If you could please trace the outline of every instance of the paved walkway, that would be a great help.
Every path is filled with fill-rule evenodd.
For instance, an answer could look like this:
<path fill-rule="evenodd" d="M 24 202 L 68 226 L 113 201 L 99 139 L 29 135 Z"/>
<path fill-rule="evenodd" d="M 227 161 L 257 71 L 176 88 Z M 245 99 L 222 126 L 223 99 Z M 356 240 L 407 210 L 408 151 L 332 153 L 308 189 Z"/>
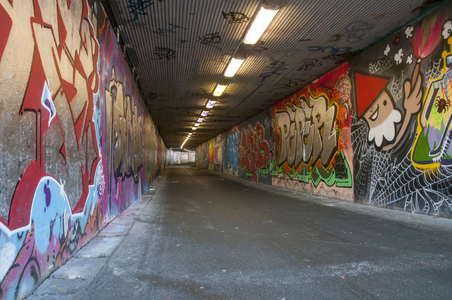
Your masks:
<path fill-rule="evenodd" d="M 159 178 L 151 190 L 111 223 L 93 240 L 39 287 L 29 299 L 280 299 L 450 299 L 452 292 L 452 220 L 401 212 L 312 196 L 244 181 L 229 176 L 187 167 L 170 167 Z"/>

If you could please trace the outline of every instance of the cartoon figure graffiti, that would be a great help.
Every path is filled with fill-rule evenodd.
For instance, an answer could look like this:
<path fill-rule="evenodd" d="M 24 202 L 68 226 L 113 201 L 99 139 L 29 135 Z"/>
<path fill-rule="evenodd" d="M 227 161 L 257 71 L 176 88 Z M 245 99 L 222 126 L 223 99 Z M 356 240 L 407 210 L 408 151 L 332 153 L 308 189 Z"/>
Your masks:
<path fill-rule="evenodd" d="M 450 29 L 439 15 L 416 22 L 413 26 L 408 26 L 404 29 L 405 39 L 396 43 L 399 47 L 394 55 L 390 55 L 392 50 L 388 43 L 382 52 L 387 57 L 393 57 L 395 63 L 388 63 L 386 58 L 383 65 L 378 62 L 369 62 L 369 72 L 379 76 L 368 76 L 355 71 L 356 102 L 357 108 L 356 121 L 353 125 L 354 166 L 355 170 L 355 200 L 382 206 L 398 207 L 420 213 L 452 213 L 452 204 L 450 190 L 450 182 L 452 171 L 449 167 L 451 161 L 450 136 L 450 71 L 447 62 L 451 52 L 445 51 L 441 55 L 441 33 L 444 39 L 449 38 Z M 437 62 L 438 57 L 445 62 L 442 70 Z M 404 61 L 402 56 L 412 51 Z M 402 80 L 406 71 L 409 79 Z M 394 77 L 382 77 L 390 74 Z M 400 78 L 396 79 L 397 74 L 401 74 Z M 417 124 L 417 132 L 413 130 Z"/>
<path fill-rule="evenodd" d="M 424 104 L 422 112 L 419 117 L 418 135 L 413 147 L 412 158 L 414 164 L 420 169 L 437 168 L 441 166 L 448 166 L 452 165 L 452 149 L 451 145 L 452 131 L 452 112 L 450 108 L 450 98 L 452 98 L 452 46 L 450 46 L 450 50 L 442 53 L 443 68 L 441 74 L 438 78 L 430 80 L 430 83 L 424 98 Z M 452 38 L 450 35 L 452 27 L 452 21 L 447 21 L 444 25 L 442 33 L 443 38 L 447 40 L 449 45 L 452 45 Z"/>
<path fill-rule="evenodd" d="M 359 73 L 355 73 L 355 80 L 358 110 L 358 116 L 364 119 L 369 127 L 368 136 L 368 141 L 374 143 L 376 147 L 385 151 L 392 149 L 400 140 L 404 135 L 410 122 L 412 116 L 419 112 L 422 95 L 422 87 L 421 89 L 422 78 L 418 71 L 420 66 L 418 63 L 413 74 L 413 78 L 411 81 L 407 80 L 404 85 L 404 91 L 405 97 L 403 103 L 405 113 L 402 125 L 400 129 L 396 131 L 396 125 L 402 121 L 402 114 L 396 106 L 393 98 L 387 87 L 388 79 L 380 77 L 363 75 Z"/>

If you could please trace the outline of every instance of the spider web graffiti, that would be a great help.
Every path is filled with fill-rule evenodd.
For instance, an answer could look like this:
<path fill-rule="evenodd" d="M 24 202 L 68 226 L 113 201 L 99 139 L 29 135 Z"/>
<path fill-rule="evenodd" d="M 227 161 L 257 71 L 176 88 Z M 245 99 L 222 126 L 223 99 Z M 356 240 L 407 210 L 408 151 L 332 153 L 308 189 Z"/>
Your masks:
<path fill-rule="evenodd" d="M 433 62 L 433 64 L 432 68 L 431 68 L 425 72 L 425 88 L 429 88 L 428 87 L 430 84 L 430 80 L 439 78 L 442 74 L 441 72 L 442 64 L 441 65 L 442 58 L 440 58 L 438 62 Z"/>
<path fill-rule="evenodd" d="M 389 206 L 395 204 L 401 205 L 404 209 L 419 213 L 429 214 L 430 213 L 437 215 L 442 210 L 448 210 L 448 213 L 452 213 L 452 201 L 450 196 L 452 189 L 452 168 L 442 166 L 435 170 L 430 170 L 422 171 L 415 168 L 412 163 L 411 158 L 411 152 L 408 152 L 400 162 L 396 163 L 390 151 L 386 152 L 377 151 L 374 146 L 367 143 L 368 133 L 368 127 L 365 121 L 361 120 L 357 120 L 353 117 L 352 145 L 355 151 L 354 157 L 355 175 L 355 194 L 358 199 L 366 199 L 369 204 L 380 206 Z"/>
<path fill-rule="evenodd" d="M 373 75 L 378 72 L 382 71 L 382 72 L 390 68 L 393 64 L 393 62 L 391 58 L 389 57 L 384 57 L 379 59 L 375 62 L 369 62 L 369 72 L 372 76 Z"/>
<path fill-rule="evenodd" d="M 402 98 L 403 94 L 403 71 L 401 71 L 401 77 L 398 79 L 395 78 L 397 77 L 394 77 L 391 83 L 390 91 L 393 96 L 394 100 L 396 101 Z"/>

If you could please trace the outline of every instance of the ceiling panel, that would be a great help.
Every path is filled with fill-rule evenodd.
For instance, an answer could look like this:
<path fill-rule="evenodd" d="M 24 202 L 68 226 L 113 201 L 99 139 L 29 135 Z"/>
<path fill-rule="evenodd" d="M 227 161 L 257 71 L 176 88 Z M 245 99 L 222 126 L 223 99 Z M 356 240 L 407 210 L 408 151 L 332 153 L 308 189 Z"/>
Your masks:
<path fill-rule="evenodd" d="M 122 40 L 125 45 L 130 64 L 134 67 L 147 105 L 168 148 L 179 147 L 206 104 L 230 59 L 240 44 L 253 17 L 262 4 L 260 0 L 109 0 L 102 1 L 114 27 L 119 28 Z M 253 116 L 304 86 L 350 58 L 359 51 L 368 47 L 418 15 L 437 0 L 350 0 L 346 1 L 286 0 L 276 16 L 257 44 L 253 46 L 246 60 L 218 102 L 184 147 L 193 147 Z"/>

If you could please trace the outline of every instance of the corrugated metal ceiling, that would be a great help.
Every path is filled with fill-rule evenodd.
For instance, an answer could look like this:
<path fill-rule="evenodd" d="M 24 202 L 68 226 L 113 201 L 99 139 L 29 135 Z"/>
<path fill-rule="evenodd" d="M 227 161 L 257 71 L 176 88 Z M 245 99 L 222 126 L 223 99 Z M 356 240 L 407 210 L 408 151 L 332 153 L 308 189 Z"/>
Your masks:
<path fill-rule="evenodd" d="M 136 72 L 143 95 L 164 141 L 169 148 L 179 147 L 201 113 L 216 84 L 220 80 L 229 60 L 239 46 L 252 19 L 263 3 L 258 0 L 106 0 L 103 4 L 115 27 L 119 28 L 122 39 L 126 46 L 127 55 Z M 193 147 L 253 116 L 314 80 L 348 59 L 359 50 L 366 48 L 421 13 L 426 8 L 438 1 L 430 0 L 324 0 L 286 0 L 276 16 L 257 44 L 253 46 L 246 60 L 222 96 L 185 147 Z"/>

